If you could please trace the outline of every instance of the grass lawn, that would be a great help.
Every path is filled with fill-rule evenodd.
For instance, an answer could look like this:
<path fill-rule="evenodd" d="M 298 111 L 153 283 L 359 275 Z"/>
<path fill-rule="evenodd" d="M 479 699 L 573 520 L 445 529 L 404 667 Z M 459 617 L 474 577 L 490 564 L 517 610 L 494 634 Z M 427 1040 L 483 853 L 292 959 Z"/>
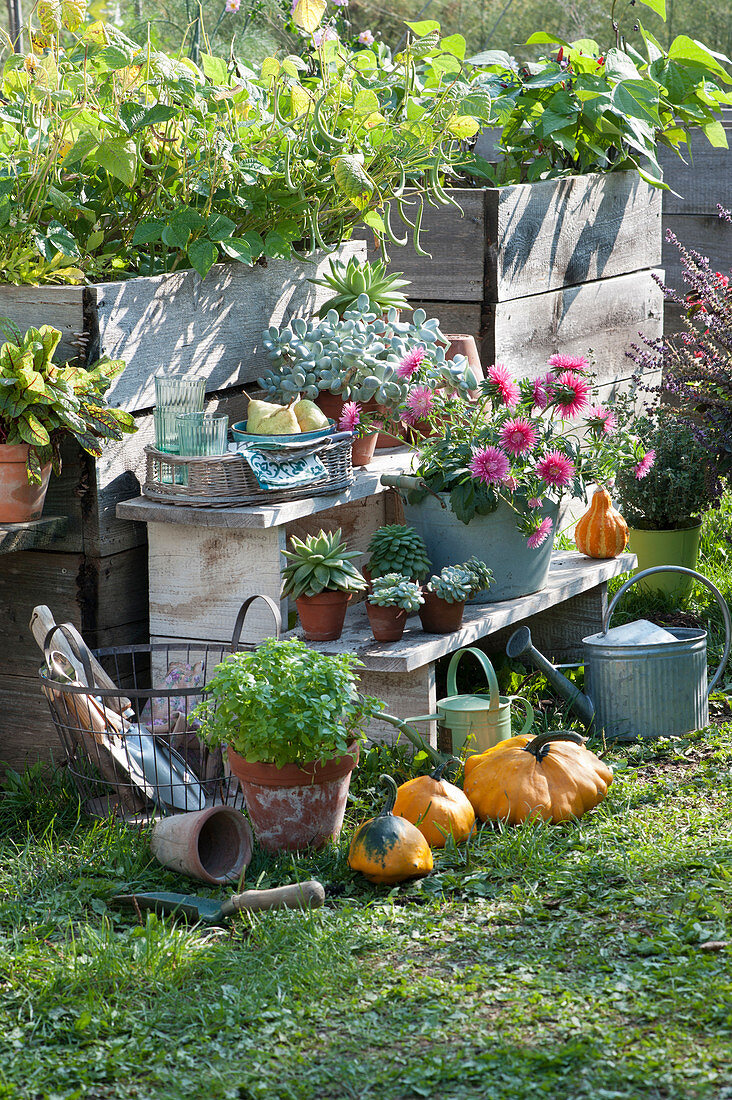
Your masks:
<path fill-rule="evenodd" d="M 206 930 L 150 915 L 143 921 L 108 907 L 114 893 L 157 888 L 216 893 L 156 866 L 143 833 L 79 816 L 77 800 L 59 775 L 50 784 L 37 772 L 11 778 L 0 801 L 0 1100 L 235 1100 L 324 1097 L 405 1100 L 417 1097 L 576 1100 L 732 1098 L 732 727 L 726 702 L 719 699 L 713 727 L 689 737 L 623 747 L 592 746 L 617 768 L 608 801 L 580 822 L 557 827 L 482 828 L 468 847 L 437 854 L 435 872 L 420 882 L 392 889 L 372 887 L 347 869 L 349 832 L 376 804 L 375 782 L 380 769 L 406 775 L 403 755 L 372 749 L 357 774 L 344 840 L 323 853 L 273 861 L 256 854 L 247 877 L 249 887 L 318 876 L 329 891 L 325 909 L 315 912 L 238 916 L 224 929 Z M 707 522 L 703 569 L 730 595 L 726 553 L 729 510 Z M 539 724 L 566 725 L 564 713 L 544 707 Z M 700 588 L 686 610 L 692 615 L 706 610 L 708 598 Z M 530 687 L 537 701 L 548 693 L 536 677 Z M 648 613 L 649 601 L 634 600 L 629 611 Z M 713 635 L 710 657 L 719 651 L 719 633 Z"/>

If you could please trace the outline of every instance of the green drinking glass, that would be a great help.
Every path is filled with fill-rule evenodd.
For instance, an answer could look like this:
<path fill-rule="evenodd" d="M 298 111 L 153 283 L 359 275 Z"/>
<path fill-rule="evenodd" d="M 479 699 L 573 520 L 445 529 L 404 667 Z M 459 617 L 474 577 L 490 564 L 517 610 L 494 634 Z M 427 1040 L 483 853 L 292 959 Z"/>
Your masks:
<path fill-rule="evenodd" d="M 178 415 L 177 421 L 179 440 L 179 454 L 183 456 L 194 457 L 221 455 L 226 453 L 227 448 L 228 416 L 214 417 L 202 417 L 197 420 L 190 415 Z"/>

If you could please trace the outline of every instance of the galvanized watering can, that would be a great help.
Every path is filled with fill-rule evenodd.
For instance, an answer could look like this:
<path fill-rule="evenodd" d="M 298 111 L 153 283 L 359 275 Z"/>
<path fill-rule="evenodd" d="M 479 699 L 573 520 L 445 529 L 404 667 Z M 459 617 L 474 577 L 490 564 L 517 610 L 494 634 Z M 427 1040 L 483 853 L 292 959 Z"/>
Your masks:
<path fill-rule="evenodd" d="M 468 647 L 455 651 L 448 666 L 447 681 L 448 696 L 438 701 L 436 713 L 407 718 L 405 722 L 426 721 L 438 721 L 437 741 L 439 752 L 457 754 L 467 745 L 468 754 L 484 751 L 511 736 L 511 705 L 514 701 L 523 707 L 526 717 L 521 733 L 526 733 L 534 722 L 534 712 L 528 701 L 519 696 L 501 696 L 494 669 L 488 657 L 479 649 Z M 474 694 L 458 694 L 456 681 L 458 665 L 465 654 L 470 654 L 478 660 L 486 676 L 489 689 L 489 696 Z"/>
<path fill-rule="evenodd" d="M 623 585 L 610 604 L 603 618 L 603 632 L 583 638 L 586 694 L 582 693 L 532 646 L 529 628 L 524 626 L 514 632 L 507 643 L 506 652 L 512 658 L 526 656 L 546 675 L 550 682 L 586 725 L 593 724 L 610 739 L 624 740 L 679 735 L 704 727 L 709 721 L 708 696 L 718 681 L 729 657 L 732 622 L 726 601 L 714 585 L 702 575 L 685 567 L 659 566 L 641 571 Z M 643 619 L 609 630 L 610 619 L 620 599 L 632 585 L 652 574 L 666 571 L 681 572 L 706 585 L 714 595 L 722 611 L 725 628 L 725 643 L 720 665 L 711 681 L 707 684 L 706 630 L 685 628 L 661 628 Z"/>

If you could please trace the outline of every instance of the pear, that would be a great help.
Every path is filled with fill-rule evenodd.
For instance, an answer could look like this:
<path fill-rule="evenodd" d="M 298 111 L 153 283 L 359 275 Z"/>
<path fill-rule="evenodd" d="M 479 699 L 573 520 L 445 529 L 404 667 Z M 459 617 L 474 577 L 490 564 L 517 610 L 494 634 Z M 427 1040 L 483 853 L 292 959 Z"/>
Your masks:
<path fill-rule="evenodd" d="M 313 401 L 306 399 L 299 399 L 294 406 L 294 412 L 302 432 L 308 432 L 323 429 L 329 427 L 329 421 L 322 411 Z"/>
<path fill-rule="evenodd" d="M 247 413 L 247 433 L 255 435 L 280 435 L 301 434 L 301 429 L 292 405 L 286 406 L 254 399 L 249 402 Z"/>

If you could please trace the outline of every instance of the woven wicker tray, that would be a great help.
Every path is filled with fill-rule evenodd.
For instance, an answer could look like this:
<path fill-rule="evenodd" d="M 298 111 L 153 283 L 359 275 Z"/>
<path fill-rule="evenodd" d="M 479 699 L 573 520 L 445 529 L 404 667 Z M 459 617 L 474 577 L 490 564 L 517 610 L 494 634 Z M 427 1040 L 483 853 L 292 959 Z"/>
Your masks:
<path fill-rule="evenodd" d="M 326 467 L 326 476 L 301 487 L 269 490 L 260 488 L 253 472 L 243 457 L 234 453 L 213 457 L 184 457 L 159 451 L 151 446 L 146 447 L 146 476 L 142 491 L 145 496 L 158 502 L 197 507 L 223 507 L 237 505 L 262 505 L 326 494 L 349 486 L 354 479 L 351 457 L 351 434 L 340 433 L 306 449 L 308 454 L 316 454 Z"/>

